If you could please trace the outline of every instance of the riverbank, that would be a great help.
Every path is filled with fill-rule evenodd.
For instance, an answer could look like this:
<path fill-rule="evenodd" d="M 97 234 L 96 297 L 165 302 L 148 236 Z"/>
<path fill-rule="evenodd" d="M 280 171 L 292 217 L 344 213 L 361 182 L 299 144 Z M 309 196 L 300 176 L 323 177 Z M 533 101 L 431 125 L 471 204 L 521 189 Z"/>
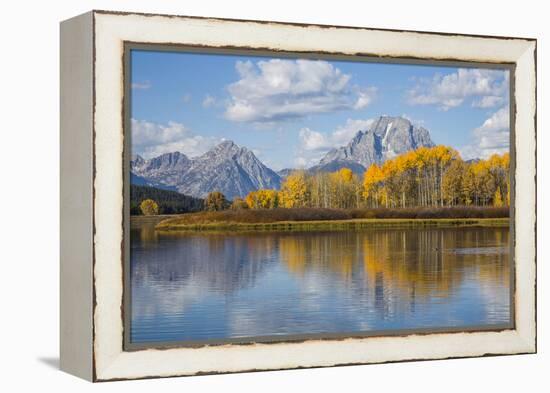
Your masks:
<path fill-rule="evenodd" d="M 320 221 L 287 221 L 268 223 L 247 223 L 225 222 L 197 224 L 179 224 L 172 222 L 162 222 L 156 225 L 155 229 L 161 231 L 267 231 L 326 231 L 389 228 L 420 228 L 435 227 L 439 228 L 448 227 L 463 227 L 482 226 L 486 227 L 509 226 L 509 218 L 496 218 L 494 219 L 362 219 L 342 220 Z"/>
<path fill-rule="evenodd" d="M 505 226 L 509 225 L 508 209 L 494 208 L 462 208 L 368 209 L 347 210 L 341 209 L 273 209 L 203 212 L 178 215 L 160 220 L 156 225 L 156 230 L 173 231 L 292 231 L 333 230 L 345 230 L 371 228 L 406 227 Z"/>
<path fill-rule="evenodd" d="M 147 216 L 141 215 L 130 215 L 130 228 L 136 228 L 140 227 L 144 225 L 151 225 L 155 226 L 161 222 L 168 219 L 179 217 L 181 215 L 175 214 L 169 214 L 165 215 L 151 215 Z"/>

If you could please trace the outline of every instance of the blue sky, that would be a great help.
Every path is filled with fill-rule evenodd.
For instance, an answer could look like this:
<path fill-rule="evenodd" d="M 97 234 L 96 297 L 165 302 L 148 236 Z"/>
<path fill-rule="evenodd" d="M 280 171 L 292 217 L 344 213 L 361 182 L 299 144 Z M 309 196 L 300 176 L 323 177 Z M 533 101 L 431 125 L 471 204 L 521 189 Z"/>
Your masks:
<path fill-rule="evenodd" d="M 356 132 L 367 128 L 372 120 L 380 115 L 403 116 L 428 129 L 435 143 L 449 145 L 460 151 L 464 158 L 483 157 L 508 150 L 509 126 L 509 71 L 474 68 L 465 68 L 299 59 L 132 50 L 131 61 L 131 82 L 132 152 L 150 158 L 166 152 L 179 151 L 191 157 L 200 155 L 226 138 L 252 150 L 262 161 L 274 169 L 305 167 L 313 165 L 331 148 L 346 145 Z"/>

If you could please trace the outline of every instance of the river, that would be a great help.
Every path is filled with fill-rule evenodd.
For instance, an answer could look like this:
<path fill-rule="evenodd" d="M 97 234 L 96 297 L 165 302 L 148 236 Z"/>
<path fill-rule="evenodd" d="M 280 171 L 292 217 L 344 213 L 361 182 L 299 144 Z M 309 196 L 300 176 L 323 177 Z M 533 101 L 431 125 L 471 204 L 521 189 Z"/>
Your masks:
<path fill-rule="evenodd" d="M 355 231 L 204 234 L 158 233 L 151 223 L 131 226 L 130 273 L 131 311 L 130 339 L 132 343 L 159 343 L 217 341 L 255 337 L 283 339 L 287 336 L 401 332 L 405 330 L 444 329 L 497 328 L 509 323 L 511 317 L 510 292 L 509 227 L 461 227 L 422 229 L 399 228 Z"/>

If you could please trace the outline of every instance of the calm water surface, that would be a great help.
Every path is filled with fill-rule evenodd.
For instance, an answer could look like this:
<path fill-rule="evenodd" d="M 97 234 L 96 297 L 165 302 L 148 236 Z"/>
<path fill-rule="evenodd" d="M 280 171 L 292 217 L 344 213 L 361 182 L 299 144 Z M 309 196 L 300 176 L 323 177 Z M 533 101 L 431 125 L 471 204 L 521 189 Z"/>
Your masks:
<path fill-rule="evenodd" d="M 321 333 L 348 333 L 400 329 L 448 328 L 507 324 L 510 319 L 509 229 L 501 227 L 479 227 L 436 229 L 394 229 L 333 232 L 230 234 L 168 234 L 155 232 L 152 225 L 134 226 L 131 230 L 131 297 L 132 301 L 130 341 L 136 343 L 237 338 L 245 337 Z"/>

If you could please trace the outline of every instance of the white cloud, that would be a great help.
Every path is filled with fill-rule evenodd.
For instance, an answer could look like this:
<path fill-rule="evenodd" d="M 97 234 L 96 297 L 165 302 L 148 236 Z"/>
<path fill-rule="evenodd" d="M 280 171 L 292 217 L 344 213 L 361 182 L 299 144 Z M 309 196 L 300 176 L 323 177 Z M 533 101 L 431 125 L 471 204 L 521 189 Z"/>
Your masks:
<path fill-rule="evenodd" d="M 475 69 L 458 69 L 456 72 L 445 75 L 437 74 L 431 79 L 420 79 L 418 84 L 412 89 L 407 92 L 408 103 L 412 105 L 435 105 L 440 109 L 446 111 L 452 108 L 460 106 L 468 99 L 473 99 L 472 106 L 484 108 L 492 108 L 504 104 L 508 98 L 509 86 L 509 72 L 501 70 Z"/>
<path fill-rule="evenodd" d="M 322 157 L 331 149 L 340 147 L 348 144 L 358 131 L 364 131 L 370 128 L 375 119 L 347 119 L 346 123 L 337 127 L 333 132 L 327 134 L 316 131 L 306 127 L 299 130 L 299 137 L 300 141 L 294 162 L 298 168 L 307 167 L 317 164 Z"/>
<path fill-rule="evenodd" d="M 207 94 L 202 102 L 202 106 L 205 108 L 208 108 L 214 105 L 215 105 L 216 101 L 215 97 L 211 96 L 212 95 Z"/>
<path fill-rule="evenodd" d="M 323 150 L 328 148 L 329 144 L 328 138 L 324 135 L 319 132 L 310 129 L 306 127 L 307 128 L 302 128 L 299 132 L 299 136 L 301 143 L 301 147 L 305 150 L 311 151 L 318 150 Z"/>
<path fill-rule="evenodd" d="M 358 92 L 358 97 L 356 102 L 354 105 L 354 109 L 358 110 L 366 108 L 371 103 L 377 92 L 377 88 L 373 87 L 370 87 Z"/>
<path fill-rule="evenodd" d="M 202 154 L 221 142 L 224 138 L 210 137 L 206 137 L 195 134 L 181 123 L 173 122 L 169 122 L 165 125 L 141 120 L 132 119 L 131 128 L 132 135 L 131 139 L 132 145 L 132 153 L 140 155 L 147 159 L 166 153 L 178 151 L 192 157 Z"/>
<path fill-rule="evenodd" d="M 335 131 L 331 135 L 332 147 L 342 146 L 347 144 L 356 135 L 358 131 L 365 131 L 369 129 L 373 123 L 375 119 L 347 119 L 345 124 L 337 127 Z"/>
<path fill-rule="evenodd" d="M 324 134 L 307 128 L 303 128 L 299 131 L 299 135 L 301 144 L 301 149 L 309 151 L 322 150 L 325 152 L 333 148 L 345 145 L 356 135 L 359 130 L 363 131 L 369 129 L 374 120 L 372 119 L 365 120 L 357 119 L 347 119 L 346 123 L 337 127 L 331 134 Z"/>
<path fill-rule="evenodd" d="M 312 159 L 306 159 L 308 158 L 301 156 L 297 156 L 299 157 L 295 157 L 294 162 L 295 167 L 298 169 L 304 169 L 310 166 L 314 165 L 314 163 Z"/>
<path fill-rule="evenodd" d="M 289 60 L 274 59 L 267 61 L 259 61 L 255 63 L 238 61 L 235 67 L 241 79 L 227 87 L 230 95 L 230 99 L 225 112 L 225 117 L 230 120 L 240 122 L 272 123 L 293 118 L 300 118 L 311 114 L 331 112 L 341 110 L 363 109 L 371 103 L 376 93 L 376 88 L 372 87 L 363 88 L 350 84 L 351 76 L 343 73 L 331 64 L 325 61 L 303 60 Z"/>
<path fill-rule="evenodd" d="M 146 90 L 152 87 L 151 83 L 149 81 L 145 81 L 143 82 L 135 82 L 131 84 L 131 88 L 133 89 Z"/>
<path fill-rule="evenodd" d="M 299 143 L 295 152 L 294 165 L 298 168 L 306 168 L 317 164 L 322 157 L 333 147 L 338 147 L 331 144 L 332 135 L 327 135 L 306 127 L 301 129 L 299 132 Z"/>
<path fill-rule="evenodd" d="M 504 103 L 505 99 L 504 97 L 498 96 L 485 96 L 480 99 L 474 101 L 472 104 L 473 107 L 484 108 L 493 108 L 500 105 Z"/>
<path fill-rule="evenodd" d="M 479 127 L 473 130 L 474 143 L 466 146 L 460 150 L 461 154 L 464 159 L 481 158 L 487 158 L 493 154 L 501 154 L 509 151 L 509 137 L 510 133 L 509 116 L 509 107 L 505 106 L 493 114 Z"/>

